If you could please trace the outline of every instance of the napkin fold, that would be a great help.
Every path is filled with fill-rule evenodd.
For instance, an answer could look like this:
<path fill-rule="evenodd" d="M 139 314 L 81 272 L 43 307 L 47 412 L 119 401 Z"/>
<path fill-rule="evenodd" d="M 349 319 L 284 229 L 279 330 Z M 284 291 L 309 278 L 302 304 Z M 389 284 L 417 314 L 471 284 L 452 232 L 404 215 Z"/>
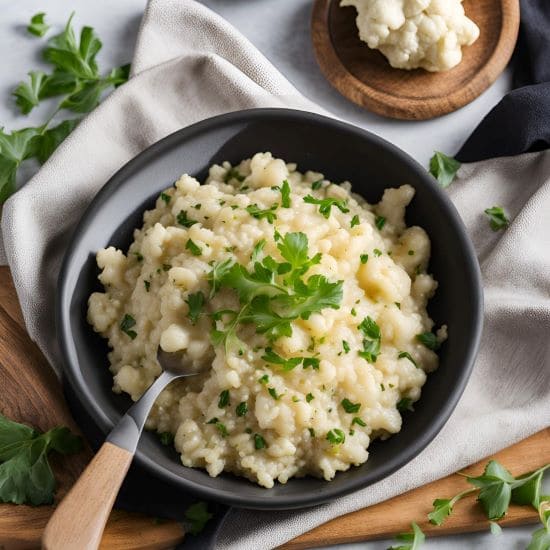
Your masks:
<path fill-rule="evenodd" d="M 484 279 L 486 303 L 485 328 L 481 348 L 471 380 L 454 414 L 432 444 L 418 457 L 390 477 L 366 489 L 317 508 L 289 512 L 267 512 L 232 510 L 222 528 L 217 547 L 225 549 L 265 549 L 277 546 L 299 534 L 337 516 L 383 500 L 450 473 L 550 425 L 550 348 L 547 341 L 550 330 L 550 216 L 550 152 L 464 165 L 449 191 L 476 247 Z M 53 302 L 60 263 L 75 226 L 91 199 L 112 174 L 144 148 L 183 126 L 223 112 L 256 107 L 282 107 L 323 111 L 300 95 L 256 49 L 226 22 L 205 7 L 190 0 L 151 0 L 145 12 L 133 62 L 132 79 L 117 90 L 80 124 L 30 182 L 4 205 L 2 228 L 5 247 L 29 333 L 59 373 L 60 364 L 54 331 Z M 482 210 L 495 204 L 503 205 L 513 221 L 506 231 L 492 232 Z"/>
<path fill-rule="evenodd" d="M 512 60 L 513 84 L 514 90 L 508 93 L 485 117 L 464 144 L 455 157 L 463 163 L 548 149 L 550 145 L 550 2 L 546 0 L 521 0 L 521 19 L 518 40 Z"/>

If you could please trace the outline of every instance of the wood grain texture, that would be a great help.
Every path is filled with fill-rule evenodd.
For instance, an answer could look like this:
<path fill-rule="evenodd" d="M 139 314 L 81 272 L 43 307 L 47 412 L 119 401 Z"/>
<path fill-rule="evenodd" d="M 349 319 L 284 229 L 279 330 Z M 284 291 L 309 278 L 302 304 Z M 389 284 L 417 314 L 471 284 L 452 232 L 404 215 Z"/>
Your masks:
<path fill-rule="evenodd" d="M 16 420 L 32 424 L 44 430 L 60 423 L 78 432 L 64 401 L 60 386 L 43 356 L 26 334 L 8 268 L 0 267 L 0 407 L 0 412 Z M 459 503 L 452 517 L 439 529 L 422 521 L 428 511 L 434 498 L 454 495 L 465 486 L 464 478 L 453 475 L 380 504 L 335 519 L 289 542 L 284 548 L 293 550 L 325 545 L 387 537 L 407 529 L 411 521 L 418 521 L 428 534 L 445 534 L 486 529 L 487 523 L 472 499 Z M 100 547 L 105 550 L 160 550 L 175 547 L 183 538 L 183 530 L 180 524 L 172 521 L 160 522 L 146 516 L 114 510 L 107 524 Z M 53 511 L 53 506 L 32 507 L 0 504 L 0 548 L 6 550 L 38 549 L 44 528 Z M 550 430 L 547 429 L 495 455 L 516 474 L 550 462 Z M 92 457 L 92 451 L 87 447 L 82 453 L 67 457 L 52 454 L 54 471 L 59 483 L 56 500 L 65 495 Z M 502 523 L 506 525 L 533 522 L 537 518 L 528 508 L 512 507 L 509 514 Z M 486 460 L 466 470 L 477 474 Z"/>
<path fill-rule="evenodd" d="M 45 550 L 95 550 L 99 547 L 104 529 L 120 487 L 125 477 L 133 458 L 133 453 L 106 441 L 73 485 L 68 493 L 56 508 L 45 529 L 42 538 L 42 545 Z"/>
<path fill-rule="evenodd" d="M 519 29 L 519 0 L 464 0 L 463 4 L 467 15 L 480 27 L 480 38 L 471 46 L 463 48 L 463 60 L 457 67 L 445 72 L 433 73 L 420 69 L 409 71 L 392 68 L 382 53 L 371 49 L 359 39 L 355 20 L 357 13 L 354 7 L 339 7 L 339 0 L 315 0 L 312 16 L 312 39 L 317 60 L 324 75 L 341 94 L 357 104 L 379 114 L 397 119 L 420 120 L 433 118 L 456 110 L 472 101 L 490 86 L 505 68 L 513 53 Z"/>

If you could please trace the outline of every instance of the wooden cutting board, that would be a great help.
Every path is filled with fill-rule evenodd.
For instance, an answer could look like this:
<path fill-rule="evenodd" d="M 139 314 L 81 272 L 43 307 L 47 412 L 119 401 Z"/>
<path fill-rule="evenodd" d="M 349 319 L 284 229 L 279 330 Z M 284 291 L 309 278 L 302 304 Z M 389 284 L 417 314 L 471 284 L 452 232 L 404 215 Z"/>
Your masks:
<path fill-rule="evenodd" d="M 32 343 L 26 333 L 15 291 L 8 269 L 0 266 L 0 413 L 43 430 L 62 424 L 79 432 L 64 401 L 60 385 L 39 349 Z M 287 543 L 283 548 L 293 550 L 340 543 L 390 537 L 396 533 L 408 530 L 411 521 L 416 521 L 429 536 L 488 529 L 488 525 L 473 499 L 466 500 L 456 507 L 454 514 L 442 527 L 436 528 L 424 521 L 434 498 L 452 496 L 466 486 L 464 478 L 455 474 L 434 482 L 382 503 L 335 519 Z M 113 550 L 157 550 L 171 548 L 183 540 L 184 534 L 182 526 L 174 521 L 159 522 L 150 517 L 114 510 L 111 515 L 102 543 L 102 548 Z M 0 504 L 0 549 L 4 550 L 36 548 L 40 546 L 41 533 L 52 511 L 52 506 L 35 507 Z M 550 428 L 494 455 L 515 474 L 535 469 L 550 461 Z M 65 457 L 52 455 L 54 472 L 59 483 L 57 499 L 62 498 L 92 456 L 91 450 L 87 447 L 81 454 Z M 502 525 L 514 525 L 538 521 L 536 514 L 527 507 L 512 506 Z M 479 473 L 487 461 L 483 461 L 467 469 L 467 473 Z"/>

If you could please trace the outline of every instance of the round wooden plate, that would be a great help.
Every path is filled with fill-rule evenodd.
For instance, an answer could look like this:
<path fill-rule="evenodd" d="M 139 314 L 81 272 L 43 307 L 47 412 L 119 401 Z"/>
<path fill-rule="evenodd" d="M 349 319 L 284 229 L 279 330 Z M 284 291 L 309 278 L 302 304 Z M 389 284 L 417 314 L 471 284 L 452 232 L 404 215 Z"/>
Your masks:
<path fill-rule="evenodd" d="M 348 99 L 376 113 L 393 118 L 413 120 L 422 120 L 436 117 L 456 110 L 472 101 L 490 86 L 505 68 L 512 55 L 518 34 L 520 13 L 518 0 L 464 0 L 465 13 L 480 27 L 480 38 L 471 46 L 463 48 L 463 60 L 457 67 L 445 72 L 433 73 L 420 69 L 409 71 L 392 68 L 380 52 L 371 49 L 359 39 L 355 20 L 357 13 L 355 7 L 339 7 L 339 0 L 315 0 L 312 17 L 312 38 L 317 60 L 326 78 Z"/>

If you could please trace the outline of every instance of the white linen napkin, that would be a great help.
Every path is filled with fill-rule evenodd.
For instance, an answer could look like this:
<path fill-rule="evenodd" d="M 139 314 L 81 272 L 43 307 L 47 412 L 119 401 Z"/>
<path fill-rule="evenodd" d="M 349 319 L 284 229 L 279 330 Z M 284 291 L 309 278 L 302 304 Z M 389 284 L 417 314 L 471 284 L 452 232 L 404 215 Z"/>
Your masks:
<path fill-rule="evenodd" d="M 549 425 L 550 421 L 550 344 L 550 151 L 512 158 L 492 160 L 464 166 L 449 191 L 476 246 L 484 278 L 486 304 L 485 329 L 479 357 L 464 396 L 445 428 L 422 454 L 392 476 L 364 490 L 311 510 L 285 512 L 232 511 L 222 529 L 217 547 L 225 549 L 270 549 L 336 516 L 376 503 L 462 468 Z M 146 147 L 173 132 L 196 121 L 224 112 L 257 107 L 288 107 L 321 112 L 321 108 L 306 100 L 248 41 L 219 16 L 192 0 L 152 0 L 146 8 L 132 66 L 132 79 L 116 91 L 80 124 L 30 182 L 4 205 L 2 227 L 5 250 L 19 296 L 29 334 L 36 341 L 55 369 L 58 364 L 54 329 L 53 302 L 59 267 L 73 228 L 94 195 L 116 170 Z M 495 205 L 503 205 L 513 221 L 507 231 L 492 232 L 482 209 Z"/>

